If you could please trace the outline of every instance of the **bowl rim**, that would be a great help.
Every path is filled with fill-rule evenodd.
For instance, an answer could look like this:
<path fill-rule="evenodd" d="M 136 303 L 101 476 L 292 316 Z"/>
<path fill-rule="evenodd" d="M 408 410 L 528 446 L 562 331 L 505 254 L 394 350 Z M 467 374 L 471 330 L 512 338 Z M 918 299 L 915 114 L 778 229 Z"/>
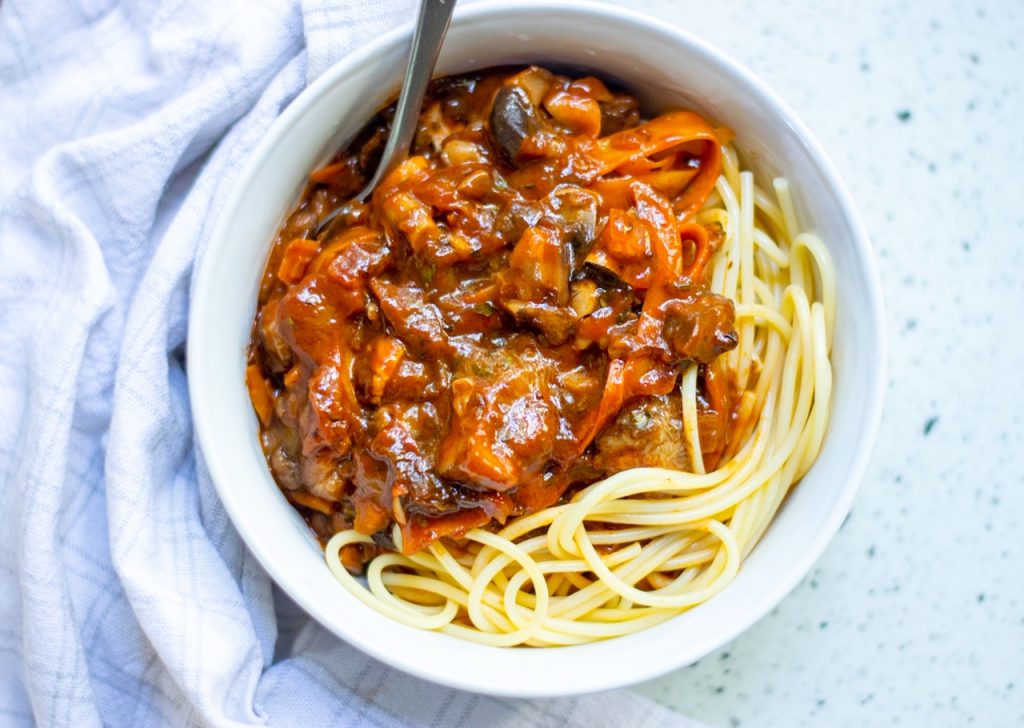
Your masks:
<path fill-rule="evenodd" d="M 551 697 L 589 693 L 621 687 L 651 679 L 692 662 L 731 641 L 774 608 L 805 577 L 847 517 L 867 469 L 880 426 L 884 400 L 887 363 L 887 341 L 882 290 L 877 256 L 851 195 L 827 152 L 803 121 L 776 92 L 744 65 L 684 28 L 633 10 L 581 0 L 536 0 L 528 5 L 514 0 L 491 0 L 457 8 L 452 23 L 453 27 L 493 14 L 567 12 L 607 22 L 621 21 L 645 33 L 656 34 L 699 53 L 760 94 L 763 101 L 791 127 L 825 177 L 841 215 L 847 225 L 868 294 L 867 300 L 859 302 L 858 312 L 869 317 L 876 345 L 873 357 L 874 386 L 868 388 L 868 397 L 849 467 L 826 520 L 820 523 L 796 562 L 789 564 L 772 588 L 759 596 L 756 608 L 749 609 L 719 633 L 696 649 L 692 658 L 631 661 L 630 670 L 590 672 L 584 680 L 571 675 L 557 684 L 532 684 L 528 690 L 490 680 L 482 669 L 473 682 L 430 671 L 424 661 L 378 648 L 370 635 L 338 631 L 325 605 L 302 598 L 291 586 L 294 580 L 263 539 L 253 537 L 246 525 L 246 502 L 241 492 L 226 485 L 233 480 L 226 456 L 221 448 L 201 446 L 217 442 L 216 433 L 211 430 L 209 400 L 202 395 L 210 389 L 196 342 L 206 337 L 207 319 L 203 314 L 216 287 L 208 248 L 225 239 L 248 182 L 260 168 L 266 155 L 319 98 L 343 77 L 349 69 L 372 61 L 392 44 L 412 36 L 411 22 L 384 33 L 329 68 L 299 93 L 271 125 L 235 179 L 200 258 L 193 281 L 187 356 L 187 379 L 196 437 L 220 501 L 248 550 L 283 591 L 329 631 L 374 658 L 430 682 L 491 695 L 513 697 Z M 530 652 L 550 652 L 551 648 L 530 648 Z M 574 651 L 581 647 L 558 647 L 557 651 Z"/>

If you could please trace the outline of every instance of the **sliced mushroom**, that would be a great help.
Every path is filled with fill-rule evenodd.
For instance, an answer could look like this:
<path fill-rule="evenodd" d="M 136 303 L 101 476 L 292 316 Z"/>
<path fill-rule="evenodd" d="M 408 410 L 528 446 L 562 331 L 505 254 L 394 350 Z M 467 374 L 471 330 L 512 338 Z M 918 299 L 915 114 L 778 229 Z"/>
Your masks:
<path fill-rule="evenodd" d="M 599 198 L 593 191 L 573 185 L 561 185 L 550 193 L 548 203 L 552 214 L 559 226 L 569 232 L 569 238 L 576 251 L 587 251 L 595 240 L 598 221 Z"/>
<path fill-rule="evenodd" d="M 525 91 L 517 86 L 505 85 L 500 88 L 495 97 L 490 116 L 490 133 L 495 144 L 506 156 L 509 161 L 515 164 L 524 140 L 543 129 L 543 122 L 536 107 L 531 103 Z"/>

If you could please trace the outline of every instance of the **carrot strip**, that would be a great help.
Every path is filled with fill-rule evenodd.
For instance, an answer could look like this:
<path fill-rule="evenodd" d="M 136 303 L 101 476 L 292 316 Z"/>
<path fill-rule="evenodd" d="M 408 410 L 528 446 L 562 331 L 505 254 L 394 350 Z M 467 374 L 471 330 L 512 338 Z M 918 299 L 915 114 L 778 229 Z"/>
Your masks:
<path fill-rule="evenodd" d="M 406 524 L 401 526 L 402 538 L 402 553 L 408 555 L 416 552 L 426 545 L 444 537 L 457 538 L 474 528 L 483 526 L 491 521 L 491 517 L 484 508 L 472 508 L 432 518 L 417 517 L 408 520 Z"/>
<path fill-rule="evenodd" d="M 606 381 L 601 400 L 597 409 L 592 411 L 592 415 L 586 420 L 577 444 L 577 452 L 581 454 L 610 420 L 621 408 L 625 399 L 625 388 L 624 383 L 625 361 L 621 359 L 617 359 L 610 362 Z"/>
<path fill-rule="evenodd" d="M 301 373 L 299 366 L 292 366 L 284 376 L 283 381 L 284 384 L 287 389 L 292 389 L 298 383 Z"/>
<path fill-rule="evenodd" d="M 714 469 L 720 461 L 723 454 L 727 447 L 732 423 L 732 409 L 731 396 L 725 374 L 720 369 L 720 358 L 703 369 L 705 390 L 707 394 L 709 407 L 726 421 L 725 442 L 716 443 L 714 448 L 702 441 L 702 446 L 705 469 L 709 471 Z"/>
<path fill-rule="evenodd" d="M 357 574 L 362 571 L 363 563 L 360 544 L 348 544 L 340 549 L 340 558 L 344 567 L 351 573 Z"/>
<path fill-rule="evenodd" d="M 324 514 L 329 515 L 333 513 L 333 506 L 331 502 L 320 497 L 304 491 L 286 491 L 286 497 L 293 502 Z"/>
<path fill-rule="evenodd" d="M 329 183 L 339 174 L 347 168 L 347 163 L 343 161 L 338 163 L 329 164 L 319 169 L 313 171 L 309 176 L 310 180 L 315 183 Z"/>
<path fill-rule="evenodd" d="M 274 397 L 270 384 L 263 375 L 258 364 L 250 364 L 246 370 L 246 381 L 252 403 L 261 422 L 265 427 L 269 424 L 274 411 Z"/>
<path fill-rule="evenodd" d="M 394 376 L 405 357 L 406 351 L 404 346 L 399 339 L 388 336 L 382 336 L 374 341 L 371 348 L 371 367 L 372 371 L 370 391 L 371 400 L 379 403 L 389 383 Z"/>
<path fill-rule="evenodd" d="M 681 218 L 686 219 L 697 212 L 713 189 L 721 170 L 721 143 L 713 128 L 700 116 L 691 112 L 675 112 L 662 115 L 637 127 L 626 129 L 598 140 L 590 155 L 598 162 L 601 175 L 606 175 L 630 163 L 635 163 L 691 142 L 700 141 L 704 142 L 697 174 L 684 189 L 676 201 L 676 206 Z"/>
<path fill-rule="evenodd" d="M 690 265 L 684 270 L 683 275 L 698 284 L 703 277 L 705 268 L 714 251 L 713 247 L 710 243 L 707 230 L 702 225 L 695 223 L 684 223 L 680 228 L 680 236 L 693 242 L 696 250 L 694 258 Z"/>
<path fill-rule="evenodd" d="M 677 229 L 676 218 L 667 200 L 645 184 L 636 181 L 632 187 L 638 217 L 648 223 L 654 255 L 657 262 L 650 288 L 646 293 L 637 330 L 637 339 L 650 346 L 658 346 L 664 317 L 661 306 L 670 296 L 669 287 L 682 277 L 682 242 Z"/>

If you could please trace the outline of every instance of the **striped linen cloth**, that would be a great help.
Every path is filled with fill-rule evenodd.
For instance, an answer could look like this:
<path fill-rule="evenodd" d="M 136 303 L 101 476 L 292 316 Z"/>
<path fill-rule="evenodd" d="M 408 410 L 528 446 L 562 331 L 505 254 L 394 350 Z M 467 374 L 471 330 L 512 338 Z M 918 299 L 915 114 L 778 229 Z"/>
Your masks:
<path fill-rule="evenodd" d="M 279 593 L 234 532 L 211 484 L 193 440 L 183 363 L 189 293 L 195 261 L 240 166 L 280 112 L 305 85 L 334 62 L 380 33 L 413 17 L 411 0 L 215 0 L 0 0 L 0 725 L 89 726 L 210 725 L 463 725 L 512 726 L 695 725 L 626 690 L 571 700 L 526 701 L 500 700 L 443 689 L 386 668 L 328 634 Z"/>

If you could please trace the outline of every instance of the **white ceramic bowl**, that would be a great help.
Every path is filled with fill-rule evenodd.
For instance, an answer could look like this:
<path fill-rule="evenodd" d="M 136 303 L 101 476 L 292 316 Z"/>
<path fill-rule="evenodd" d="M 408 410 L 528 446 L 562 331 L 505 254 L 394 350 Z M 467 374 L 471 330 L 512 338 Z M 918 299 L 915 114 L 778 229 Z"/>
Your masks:
<path fill-rule="evenodd" d="M 745 68 L 693 36 L 655 20 L 612 7 L 553 0 L 526 4 L 508 2 L 460 8 L 451 26 L 437 70 L 439 76 L 503 64 L 532 63 L 580 66 L 618 80 L 641 99 L 649 113 L 676 108 L 695 109 L 734 129 L 740 147 L 761 173 L 784 173 L 794 185 L 802 219 L 826 240 L 838 272 L 838 309 L 834 345 L 834 401 L 829 431 L 817 463 L 793 492 L 733 583 L 708 603 L 647 631 L 595 644 L 556 648 L 491 648 L 398 624 L 362 605 L 334 580 L 312 535 L 274 483 L 257 441 L 257 423 L 245 386 L 245 358 L 261 271 L 276 229 L 297 198 L 309 170 L 330 156 L 397 92 L 411 27 L 396 29 L 330 69 L 289 105 L 249 160 L 223 210 L 196 278 L 189 331 L 188 371 L 194 419 L 202 449 L 221 498 L 239 533 L 270 575 L 306 611 L 347 642 L 393 666 L 435 682 L 491 694 L 538 697 L 583 693 L 631 684 L 691 663 L 732 639 L 776 605 L 810 569 L 847 514 L 870 455 L 882 408 L 885 360 L 882 300 L 873 252 L 850 196 L 818 142 L 788 107 Z"/>

